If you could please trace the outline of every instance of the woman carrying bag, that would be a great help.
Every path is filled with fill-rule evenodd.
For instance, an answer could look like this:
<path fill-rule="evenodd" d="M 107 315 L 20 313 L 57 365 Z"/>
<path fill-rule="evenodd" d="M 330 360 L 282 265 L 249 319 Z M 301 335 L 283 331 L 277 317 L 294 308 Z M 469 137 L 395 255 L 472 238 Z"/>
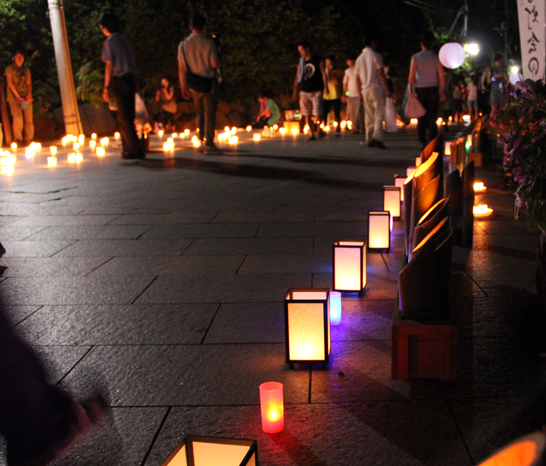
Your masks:
<path fill-rule="evenodd" d="M 425 114 L 419 118 L 418 125 L 418 135 L 423 148 L 437 136 L 438 130 L 436 122 L 438 114 L 439 102 L 445 100 L 444 90 L 445 80 L 443 67 L 440 62 L 437 55 L 432 49 L 434 42 L 434 37 L 432 33 L 428 31 L 421 35 L 420 44 L 422 51 L 412 56 L 410 67 L 409 85 L 414 87 L 419 101 L 425 110 Z"/>

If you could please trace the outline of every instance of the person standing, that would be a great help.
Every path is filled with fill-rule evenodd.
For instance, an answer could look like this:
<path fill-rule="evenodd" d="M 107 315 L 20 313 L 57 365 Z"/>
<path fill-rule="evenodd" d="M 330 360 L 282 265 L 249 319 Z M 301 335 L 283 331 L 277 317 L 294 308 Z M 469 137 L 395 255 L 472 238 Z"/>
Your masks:
<path fill-rule="evenodd" d="M 350 57 L 346 61 L 348 67 L 345 71 L 343 82 L 343 91 L 347 98 L 347 119 L 352 122 L 353 134 L 364 132 L 363 115 L 360 99 L 360 95 L 355 68 L 355 61 L 354 57 Z"/>
<path fill-rule="evenodd" d="M 480 76 L 476 71 L 467 85 L 467 102 L 468 108 L 471 118 L 472 123 L 475 123 L 478 119 L 478 85 Z"/>
<path fill-rule="evenodd" d="M 9 104 L 13 122 L 13 127 L 14 139 L 17 144 L 23 143 L 27 147 L 32 141 L 34 136 L 33 115 L 33 105 L 31 72 L 24 64 L 24 55 L 22 51 L 17 49 L 13 56 L 13 65 L 6 67 L 5 72 L 7 83 L 7 100 Z M 23 126 L 24 128 L 24 140 L 23 137 Z"/>
<path fill-rule="evenodd" d="M 383 143 L 383 122 L 385 118 L 386 97 L 393 97 L 386 81 L 382 56 L 376 52 L 377 42 L 373 36 L 368 36 L 364 42 L 364 49 L 356 61 L 355 66 L 358 81 L 364 107 L 365 117 L 365 128 L 366 140 L 368 147 L 376 147 L 382 149 L 387 149 Z"/>
<path fill-rule="evenodd" d="M 490 93 L 491 117 L 495 115 L 498 108 L 506 105 L 507 86 L 509 81 L 507 74 L 506 68 L 503 64 L 503 55 L 497 52 L 494 57 L 494 67 L 488 71 L 487 80 L 491 85 Z"/>
<path fill-rule="evenodd" d="M 103 44 L 102 60 L 105 64 L 105 69 L 103 97 L 106 102 L 113 100 L 117 108 L 116 118 L 122 142 L 121 159 L 145 159 L 135 128 L 135 119 L 136 69 L 134 53 L 128 38 L 119 32 L 120 28 L 118 17 L 112 13 L 104 13 L 101 18 L 100 23 L 101 30 L 107 38 Z"/>
<path fill-rule="evenodd" d="M 300 60 L 297 67 L 297 71 L 293 89 L 292 100 L 298 100 L 298 87 L 299 89 L 299 101 L 301 114 L 306 118 L 306 122 L 311 132 L 310 141 L 318 139 L 315 135 L 318 131 L 318 138 L 322 138 L 325 134 L 318 126 L 323 92 L 328 95 L 328 89 L 324 85 L 326 81 L 324 62 L 320 56 L 312 53 L 310 45 L 308 41 L 303 41 L 298 44 L 298 49 L 300 56 Z"/>
<path fill-rule="evenodd" d="M 216 114 L 218 102 L 218 75 L 221 62 L 217 46 L 213 40 L 205 36 L 206 28 L 206 19 L 198 14 L 191 17 L 189 27 L 192 32 L 178 47 L 178 63 L 179 77 L 182 95 L 186 99 L 192 98 L 198 114 L 199 137 L 204 148 L 204 153 L 210 155 L 223 153 L 214 143 L 216 124 Z"/>
<path fill-rule="evenodd" d="M 333 108 L 335 121 L 337 123 L 336 130 L 336 136 L 340 136 L 341 126 L 340 127 L 341 119 L 341 82 L 338 70 L 336 70 L 334 66 L 335 62 L 333 57 L 328 57 L 325 61 L 325 67 L 326 87 L 327 91 L 323 95 L 323 113 L 322 120 L 326 126 L 328 123 L 328 115 Z"/>
<path fill-rule="evenodd" d="M 434 43 L 434 37 L 432 33 L 428 31 L 421 35 L 420 44 L 422 51 L 412 56 L 410 65 L 409 84 L 415 86 L 415 90 L 419 101 L 426 111 L 425 115 L 419 118 L 418 123 L 418 136 L 423 148 L 431 141 L 436 138 L 438 131 L 436 120 L 438 116 L 439 103 L 445 99 L 444 89 L 445 85 L 444 69 L 438 58 L 437 54 L 432 50 Z"/>

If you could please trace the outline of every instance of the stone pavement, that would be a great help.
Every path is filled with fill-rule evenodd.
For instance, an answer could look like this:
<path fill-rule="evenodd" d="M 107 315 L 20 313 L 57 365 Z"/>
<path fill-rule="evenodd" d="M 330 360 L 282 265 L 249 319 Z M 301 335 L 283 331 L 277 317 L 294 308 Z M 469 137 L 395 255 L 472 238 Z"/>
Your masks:
<path fill-rule="evenodd" d="M 303 365 L 291 371 L 285 363 L 283 300 L 289 287 L 331 287 L 331 245 L 336 239 L 366 238 L 367 210 L 382 208 L 382 185 L 391 184 L 395 173 L 402 174 L 420 152 L 414 131 L 386 135 L 387 151 L 366 148 L 358 136 L 350 135 L 314 143 L 290 136 L 254 143 L 244 131 L 237 146 L 227 146 L 224 156 L 202 156 L 180 139 L 172 156 L 157 150 L 144 161 L 121 161 L 112 146 L 101 159 L 84 150 L 81 164 L 68 164 L 66 150 L 60 150 L 58 167 L 46 168 L 46 149 L 28 162 L 21 151 L 13 175 L 0 177 L 0 240 L 8 250 L 0 265 L 7 267 L 0 279 L 0 292 L 8 297 L 14 326 L 45 359 L 52 381 L 82 397 L 98 385 L 110 389 L 110 424 L 79 445 L 55 465 L 134 465 L 159 466 L 186 433 L 258 439 L 260 465 L 475 465 L 499 447 L 545 423 L 546 354 L 545 324 L 533 283 L 535 236 L 512 218 L 512 196 L 503 191 L 493 168 L 476 170 L 489 189 L 482 197 L 496 212 L 492 218 L 474 223 L 474 249 L 454 248 L 452 303 L 458 315 L 460 335 L 457 382 L 391 380 L 391 324 L 403 243 L 401 222 L 396 222 L 390 254 L 368 254 L 368 287 L 365 297 L 344 296 L 342 325 L 332 328 L 332 356 L 327 370 Z M 258 385 L 267 381 L 283 382 L 285 397 L 285 431 L 272 436 L 261 432 Z"/>

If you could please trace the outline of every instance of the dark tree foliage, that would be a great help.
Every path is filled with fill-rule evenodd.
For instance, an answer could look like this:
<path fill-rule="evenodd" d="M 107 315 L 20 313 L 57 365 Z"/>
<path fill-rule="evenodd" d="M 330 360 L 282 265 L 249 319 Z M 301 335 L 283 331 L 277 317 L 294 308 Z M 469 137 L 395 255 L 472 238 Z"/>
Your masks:
<path fill-rule="evenodd" d="M 72 63 L 80 98 L 98 103 L 104 65 L 101 61 L 102 44 L 105 39 L 99 28 L 99 17 L 105 10 L 115 11 L 122 19 L 125 33 L 130 37 L 136 52 L 139 81 L 143 95 L 154 95 L 159 78 L 164 75 L 170 76 L 177 84 L 177 44 L 190 33 L 187 23 L 193 13 L 203 13 L 208 19 L 208 32 L 221 39 L 223 59 L 224 98 L 250 106 L 259 92 L 270 91 L 275 98 L 291 93 L 298 57 L 297 42 L 308 38 L 316 52 L 323 56 L 332 55 L 337 59 L 339 68 L 344 68 L 346 56 L 359 54 L 362 49 L 362 39 L 371 32 L 379 38 L 379 52 L 404 81 L 407 74 L 410 56 L 419 50 L 418 33 L 431 25 L 446 29 L 453 18 L 436 18 L 406 4 L 401 0 L 364 1 L 338 0 L 230 0 L 191 0 L 184 2 L 177 0 L 64 0 L 64 5 Z M 13 47 L 21 43 L 27 50 L 27 60 L 30 64 L 37 90 L 42 82 L 57 88 L 57 76 L 46 0 L 1 0 L 0 5 L 0 26 L 3 32 L 0 38 L 0 67 L 10 64 Z M 499 21 L 503 3 L 499 0 L 477 0 L 471 2 L 477 23 Z M 448 0 L 438 0 L 437 4 L 445 4 L 455 8 Z"/>

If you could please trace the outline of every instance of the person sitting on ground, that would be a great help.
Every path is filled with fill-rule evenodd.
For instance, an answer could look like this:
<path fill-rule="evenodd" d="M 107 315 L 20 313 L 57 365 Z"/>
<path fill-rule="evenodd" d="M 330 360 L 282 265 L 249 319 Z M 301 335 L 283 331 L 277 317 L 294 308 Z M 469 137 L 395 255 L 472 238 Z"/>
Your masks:
<path fill-rule="evenodd" d="M 267 97 L 262 93 L 258 98 L 260 105 L 260 111 L 255 120 L 254 128 L 262 128 L 266 125 L 270 127 L 280 123 L 281 116 L 279 108 L 275 102 L 271 98 Z"/>
<path fill-rule="evenodd" d="M 32 85 L 30 70 L 24 64 L 25 57 L 21 48 L 14 51 L 13 60 L 13 64 L 6 67 L 5 72 L 7 83 L 7 100 L 9 104 L 13 122 L 13 131 L 15 142 L 27 146 L 31 143 L 34 137 Z M 24 128 L 24 140 L 23 137 L 23 126 Z"/>
<path fill-rule="evenodd" d="M 155 100 L 159 105 L 158 112 L 153 119 L 167 132 L 173 131 L 175 127 L 174 120 L 174 116 L 177 110 L 177 105 L 174 96 L 174 89 L 170 81 L 167 77 L 161 78 L 161 88 L 157 90 Z"/>

